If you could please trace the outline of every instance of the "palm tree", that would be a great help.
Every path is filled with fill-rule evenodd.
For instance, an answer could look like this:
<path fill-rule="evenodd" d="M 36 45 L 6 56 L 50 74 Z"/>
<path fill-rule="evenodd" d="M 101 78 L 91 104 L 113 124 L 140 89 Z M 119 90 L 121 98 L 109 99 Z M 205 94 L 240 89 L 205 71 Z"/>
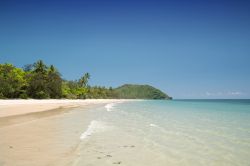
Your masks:
<path fill-rule="evenodd" d="M 90 75 L 87 71 L 87 74 L 86 72 L 84 76 L 85 78 L 87 84 L 89 79 L 90 79 Z"/>
<path fill-rule="evenodd" d="M 88 72 L 84 74 L 84 77 L 83 75 L 79 81 L 80 85 L 80 86 L 85 87 L 88 85 L 88 81 L 90 78 L 90 74 Z"/>
<path fill-rule="evenodd" d="M 47 89 L 46 89 L 50 97 L 55 98 L 60 98 L 62 95 L 62 80 L 60 76 L 60 74 L 56 68 L 52 65 L 49 66 L 51 67 L 49 67 L 46 81 Z"/>
<path fill-rule="evenodd" d="M 35 69 L 33 70 L 37 73 L 46 73 L 47 66 L 46 66 L 42 60 L 38 60 L 34 65 Z"/>
<path fill-rule="evenodd" d="M 52 64 L 49 68 L 49 72 L 54 73 L 56 72 L 56 70 L 54 66 Z"/>
<path fill-rule="evenodd" d="M 48 70 L 49 74 L 55 74 L 59 76 L 61 76 L 61 75 L 58 71 L 54 66 L 55 65 L 50 65 L 49 69 Z"/>

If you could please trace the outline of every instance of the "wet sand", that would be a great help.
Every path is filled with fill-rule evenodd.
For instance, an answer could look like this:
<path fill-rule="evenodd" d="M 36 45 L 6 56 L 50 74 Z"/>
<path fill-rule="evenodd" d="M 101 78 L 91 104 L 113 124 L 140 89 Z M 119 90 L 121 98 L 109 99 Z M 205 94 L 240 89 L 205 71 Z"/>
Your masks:
<path fill-rule="evenodd" d="M 35 166 L 56 165 L 72 165 L 72 162 L 77 155 L 76 151 L 80 142 L 79 138 L 82 132 L 86 130 L 89 122 L 87 119 L 88 115 L 86 110 L 88 110 L 99 107 L 104 107 L 104 105 L 108 103 L 116 102 L 119 100 L 97 100 L 71 101 L 66 104 L 60 101 L 53 102 L 46 100 L 48 101 L 25 101 L 28 103 L 17 101 L 0 101 L 0 110 L 1 114 L 0 121 L 0 166 L 30 166 L 37 165 Z M 12 105 L 8 104 L 12 102 Z"/>
<path fill-rule="evenodd" d="M 57 109 L 60 108 L 72 108 L 76 107 L 85 106 L 92 104 L 101 104 L 124 101 L 126 100 L 106 99 L 97 99 L 77 100 L 59 99 L 55 99 L 35 100 L 32 99 L 28 100 L 23 100 L 19 99 L 17 100 L 0 100 L 0 118 L 3 117 L 18 115 L 21 115 L 30 113 L 39 112 Z"/>

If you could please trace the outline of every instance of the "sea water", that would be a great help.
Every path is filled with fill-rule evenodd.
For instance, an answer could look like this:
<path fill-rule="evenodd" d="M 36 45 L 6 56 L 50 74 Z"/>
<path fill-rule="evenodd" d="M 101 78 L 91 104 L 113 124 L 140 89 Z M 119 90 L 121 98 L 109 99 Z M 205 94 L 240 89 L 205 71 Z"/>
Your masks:
<path fill-rule="evenodd" d="M 89 129 L 81 134 L 81 144 L 78 154 L 79 157 L 75 165 L 107 165 L 118 164 L 135 166 L 180 165 L 188 165 L 192 166 L 197 165 L 234 165 L 246 166 L 250 165 L 250 100 L 155 100 L 145 100 L 141 101 L 135 101 L 120 103 L 112 103 L 100 108 L 90 110 L 88 116 L 90 123 Z"/>

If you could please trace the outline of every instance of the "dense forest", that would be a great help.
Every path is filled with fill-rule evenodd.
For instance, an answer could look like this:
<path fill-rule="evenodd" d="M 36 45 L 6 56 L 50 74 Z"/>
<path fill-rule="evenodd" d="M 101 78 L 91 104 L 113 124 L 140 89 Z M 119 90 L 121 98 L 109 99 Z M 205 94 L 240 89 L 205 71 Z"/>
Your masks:
<path fill-rule="evenodd" d="M 66 98 L 71 99 L 102 98 L 106 99 L 113 98 L 125 98 L 158 99 L 169 99 L 169 97 L 165 94 L 159 90 L 147 85 L 125 85 L 121 87 L 114 89 L 111 87 L 108 88 L 99 86 L 90 86 L 88 83 L 90 78 L 90 74 L 88 73 L 83 74 L 81 78 L 76 80 L 70 81 L 62 79 L 61 75 L 54 65 L 46 65 L 41 59 L 33 64 L 26 65 L 22 68 L 15 67 L 14 65 L 6 63 L 4 64 L 0 64 L 0 98 L 4 99 L 7 98 L 17 98 L 28 99 L 26 98 L 44 99 L 53 98 L 51 99 Z"/>
<path fill-rule="evenodd" d="M 115 89 L 115 93 L 117 94 L 117 98 L 130 99 L 173 99 L 158 89 L 155 88 L 149 85 L 138 85 L 126 84 L 122 86 Z"/>

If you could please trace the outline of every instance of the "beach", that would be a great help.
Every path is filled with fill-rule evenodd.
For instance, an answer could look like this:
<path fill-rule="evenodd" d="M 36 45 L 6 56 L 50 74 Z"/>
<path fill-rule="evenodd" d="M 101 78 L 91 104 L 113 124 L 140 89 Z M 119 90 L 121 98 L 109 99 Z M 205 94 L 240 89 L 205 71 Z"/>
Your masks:
<path fill-rule="evenodd" d="M 28 100 L 23 100 L 20 99 L 16 100 L 0 100 L 0 118 L 2 117 L 6 117 L 10 116 L 27 114 L 29 113 L 33 113 L 51 110 L 61 108 L 67 108 L 82 107 L 90 105 L 102 104 L 109 103 L 125 101 L 126 100 L 110 99 L 89 99 L 83 100 L 77 99 L 79 100 L 62 99 L 36 100 L 32 99 Z"/>
<path fill-rule="evenodd" d="M 216 166 L 228 166 L 233 165 L 248 166 L 250 162 L 249 158 L 250 152 L 250 127 L 249 123 L 250 119 L 250 100 L 175 100 L 171 101 L 167 100 L 9 100 L 1 101 L 0 111 L 5 112 L 0 119 L 0 166 L 42 166 L 46 165 L 51 166 L 113 166 L 117 165 L 132 166 L 162 166 L 167 165 L 176 166 L 180 166 L 184 165 L 191 166 L 211 165 Z M 7 112 L 13 110 L 14 113 L 7 114 Z M 12 108 L 18 108 L 16 111 Z"/>
<path fill-rule="evenodd" d="M 78 147 L 80 134 L 87 129 L 89 121 L 85 121 L 85 117 L 87 110 L 98 107 L 103 107 L 109 103 L 124 102 L 124 100 L 105 100 L 99 99 L 101 100 L 0 100 L 0 166 L 5 165 L 7 166 L 16 165 L 24 166 L 33 165 L 41 166 L 48 165 L 66 165 L 72 161 L 68 158 L 75 156 L 74 150 Z"/>

